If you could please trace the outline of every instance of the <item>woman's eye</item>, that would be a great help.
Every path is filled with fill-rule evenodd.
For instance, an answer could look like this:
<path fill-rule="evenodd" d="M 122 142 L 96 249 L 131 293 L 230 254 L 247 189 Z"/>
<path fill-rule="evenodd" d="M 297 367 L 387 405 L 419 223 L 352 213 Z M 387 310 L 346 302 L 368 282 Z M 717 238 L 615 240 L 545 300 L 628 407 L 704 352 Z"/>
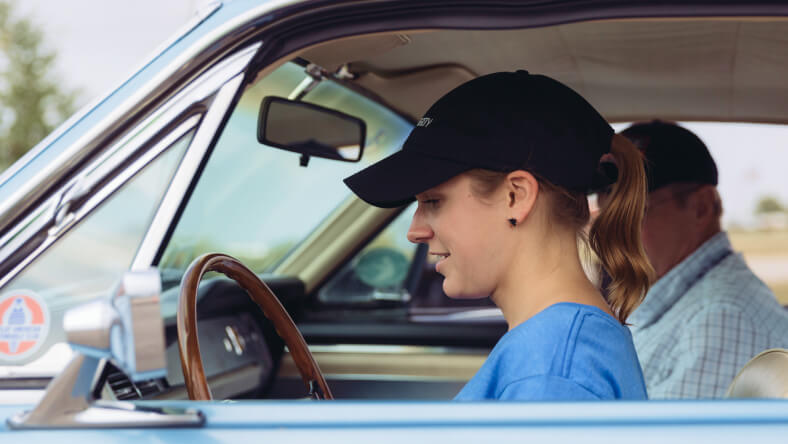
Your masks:
<path fill-rule="evenodd" d="M 423 204 L 431 207 L 435 207 L 438 205 L 439 201 L 439 199 L 426 199 L 420 202 Z"/>

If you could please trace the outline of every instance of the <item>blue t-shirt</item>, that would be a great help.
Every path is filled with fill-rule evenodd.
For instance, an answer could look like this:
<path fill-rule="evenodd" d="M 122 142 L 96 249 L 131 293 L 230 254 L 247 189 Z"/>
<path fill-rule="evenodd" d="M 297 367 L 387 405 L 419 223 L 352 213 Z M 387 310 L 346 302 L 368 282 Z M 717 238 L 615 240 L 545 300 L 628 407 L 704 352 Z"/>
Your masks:
<path fill-rule="evenodd" d="M 547 308 L 508 332 L 500 339 L 481 368 L 456 396 L 454 400 L 481 400 L 486 399 L 543 401 L 556 400 L 647 399 L 644 380 L 629 329 L 597 307 L 573 303 L 558 303 Z"/>

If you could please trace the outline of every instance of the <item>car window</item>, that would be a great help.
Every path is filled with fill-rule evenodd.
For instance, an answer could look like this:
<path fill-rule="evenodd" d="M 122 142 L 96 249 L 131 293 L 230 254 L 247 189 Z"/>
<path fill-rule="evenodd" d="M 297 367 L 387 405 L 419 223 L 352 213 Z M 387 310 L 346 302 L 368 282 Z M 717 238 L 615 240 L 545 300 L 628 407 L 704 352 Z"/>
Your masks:
<path fill-rule="evenodd" d="M 689 122 L 682 124 L 698 135 L 706 143 L 719 169 L 719 190 L 723 207 L 723 228 L 728 232 L 733 248 L 742 254 L 753 272 L 770 287 L 782 305 L 788 305 L 788 211 L 788 177 L 785 173 L 785 166 L 788 162 L 788 154 L 785 150 L 785 141 L 788 136 L 788 126 L 769 124 Z"/>
<path fill-rule="evenodd" d="M 318 301 L 327 304 L 366 304 L 382 301 L 409 302 L 413 297 L 407 281 L 412 269 L 417 250 L 417 245 L 409 242 L 405 237 L 417 205 L 413 204 L 409 206 L 347 263 L 318 291 Z"/>
<path fill-rule="evenodd" d="M 413 126 L 409 122 L 377 103 L 330 80 L 323 80 L 302 99 L 364 119 L 367 125 L 367 139 L 363 158 L 358 164 L 311 157 L 307 167 L 299 166 L 299 154 L 263 145 L 257 141 L 257 120 L 261 102 L 267 96 L 287 97 L 307 76 L 302 66 L 288 62 L 246 90 L 220 136 L 159 264 L 160 268 L 170 275 L 180 275 L 193 259 L 204 253 L 219 251 L 235 257 L 257 272 L 268 271 L 310 233 L 342 202 L 350 196 L 350 192 L 341 179 L 398 149 Z M 165 279 L 165 286 L 177 285 L 177 279 Z"/>
<path fill-rule="evenodd" d="M 443 290 L 443 277 L 435 269 L 436 258 L 429 257 L 426 244 L 414 244 L 407 240 L 407 233 L 417 205 L 415 202 L 411 204 L 361 250 L 350 259 L 318 292 L 318 301 L 327 305 L 377 306 L 394 303 L 398 305 L 407 304 L 411 315 L 438 314 L 478 307 L 488 308 L 493 305 L 489 298 L 473 299 L 453 299 L 448 297 Z"/>
<path fill-rule="evenodd" d="M 47 329 L 43 342 L 25 346 L 22 342 L 8 346 L 7 350 L 0 349 L 0 364 L 26 364 L 41 356 L 54 345 L 65 341 L 62 323 L 62 318 L 66 310 L 80 303 L 108 294 L 116 283 L 122 272 L 128 269 L 180 159 L 195 134 L 193 129 L 180 138 L 76 226 L 67 233 L 8 284 L 0 299 L 4 301 L 6 295 L 21 294 L 32 297 L 43 306 L 44 319 Z"/>
<path fill-rule="evenodd" d="M 720 194 L 723 208 L 722 225 L 727 232 L 734 250 L 741 253 L 755 274 L 769 286 L 782 305 L 788 305 L 788 176 L 785 171 L 788 155 L 784 148 L 788 127 L 784 125 L 719 122 L 681 122 L 679 123 L 699 136 L 707 146 L 718 168 L 719 178 L 718 190 Z M 614 124 L 616 131 L 621 131 L 630 124 Z"/>

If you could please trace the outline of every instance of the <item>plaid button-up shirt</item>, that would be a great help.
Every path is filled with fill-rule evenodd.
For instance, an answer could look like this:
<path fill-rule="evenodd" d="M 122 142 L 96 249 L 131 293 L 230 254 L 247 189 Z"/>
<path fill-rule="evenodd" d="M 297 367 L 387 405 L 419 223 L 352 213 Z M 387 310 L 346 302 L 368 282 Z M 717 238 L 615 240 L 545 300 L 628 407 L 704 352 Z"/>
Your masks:
<path fill-rule="evenodd" d="M 788 315 L 776 300 L 769 288 L 751 272 L 740 254 L 734 253 L 726 233 L 722 232 L 715 235 L 656 282 L 648 293 L 644 301 L 627 319 L 644 373 L 649 398 L 710 398 L 723 397 L 736 374 L 750 359 L 763 350 L 776 347 L 788 348 Z"/>

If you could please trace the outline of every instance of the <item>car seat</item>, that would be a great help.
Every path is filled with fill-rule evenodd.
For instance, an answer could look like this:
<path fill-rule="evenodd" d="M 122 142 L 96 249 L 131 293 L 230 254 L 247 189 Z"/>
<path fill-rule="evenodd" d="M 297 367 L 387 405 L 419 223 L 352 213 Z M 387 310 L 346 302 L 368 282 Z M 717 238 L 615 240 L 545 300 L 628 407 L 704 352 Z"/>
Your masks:
<path fill-rule="evenodd" d="M 769 349 L 760 353 L 753 358 L 742 368 L 729 386 L 726 396 L 732 398 L 788 398 L 788 349 Z"/>

